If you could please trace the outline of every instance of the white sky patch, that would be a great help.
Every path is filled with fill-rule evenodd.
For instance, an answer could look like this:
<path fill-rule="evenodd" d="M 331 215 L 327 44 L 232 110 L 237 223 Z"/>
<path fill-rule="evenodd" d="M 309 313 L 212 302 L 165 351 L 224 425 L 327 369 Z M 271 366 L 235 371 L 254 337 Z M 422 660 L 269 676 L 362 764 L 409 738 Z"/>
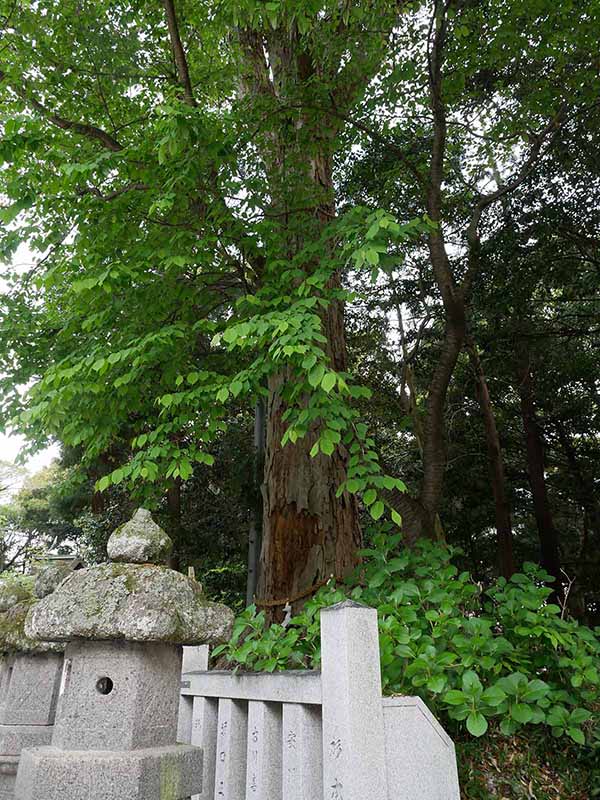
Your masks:
<path fill-rule="evenodd" d="M 0 432 L 0 461 L 15 463 L 20 452 L 25 447 L 26 441 L 22 436 L 9 431 L 5 433 Z M 47 466 L 55 459 L 59 457 L 59 447 L 56 443 L 26 458 L 23 464 L 29 474 L 33 474 Z M 16 269 L 21 272 L 25 272 L 33 266 L 40 258 L 40 254 L 35 254 L 28 249 L 26 245 L 22 243 L 16 251 L 11 269 Z M 8 288 L 0 270 L 0 292 L 6 292 Z M 12 490 L 20 487 L 16 486 Z"/>

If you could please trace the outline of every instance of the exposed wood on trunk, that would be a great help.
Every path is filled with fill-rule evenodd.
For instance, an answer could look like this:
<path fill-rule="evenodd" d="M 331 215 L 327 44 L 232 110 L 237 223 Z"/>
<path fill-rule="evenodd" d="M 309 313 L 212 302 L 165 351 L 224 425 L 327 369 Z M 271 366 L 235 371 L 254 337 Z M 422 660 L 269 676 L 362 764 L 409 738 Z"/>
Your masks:
<path fill-rule="evenodd" d="M 475 344 L 469 340 L 468 345 L 469 358 L 476 378 L 476 390 L 479 403 L 484 422 L 491 482 L 494 499 L 497 536 L 498 563 L 500 574 L 508 580 L 516 570 L 514 561 L 511 513 L 506 484 L 503 455 L 494 412 L 484 371 Z"/>

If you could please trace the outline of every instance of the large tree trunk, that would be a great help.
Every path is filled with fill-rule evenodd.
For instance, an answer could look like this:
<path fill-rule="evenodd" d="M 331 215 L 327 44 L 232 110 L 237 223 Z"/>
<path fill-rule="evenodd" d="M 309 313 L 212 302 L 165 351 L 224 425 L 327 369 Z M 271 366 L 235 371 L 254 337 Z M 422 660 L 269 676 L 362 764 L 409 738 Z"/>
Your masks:
<path fill-rule="evenodd" d="M 261 492 L 264 468 L 265 430 L 265 409 L 263 401 L 259 399 L 255 408 L 254 431 L 254 439 L 252 487 L 250 493 L 250 518 L 248 542 L 248 554 L 246 600 L 247 606 L 251 605 L 255 600 L 259 572 L 261 547 L 263 531 L 263 514 Z"/>
<path fill-rule="evenodd" d="M 498 563 L 500 574 L 508 580 L 516 570 L 514 561 L 511 514 L 506 485 L 503 456 L 493 408 L 486 379 L 477 350 L 473 342 L 468 342 L 468 349 L 470 361 L 477 380 L 477 395 L 484 422 L 491 481 L 495 507 L 495 515 L 497 534 L 497 541 Z"/>
<path fill-rule="evenodd" d="M 309 452 L 317 437 L 316 431 L 294 445 L 280 446 L 286 425 L 281 421 L 285 407 L 278 392 L 284 379 L 280 375 L 271 381 L 268 409 L 264 491 L 264 530 L 258 593 L 261 599 L 280 601 L 282 606 L 288 600 L 305 599 L 305 593 L 332 576 L 344 576 L 357 564 L 357 551 L 362 544 L 355 499 L 346 493 L 336 499 L 336 490 L 346 476 L 346 459 L 338 449 L 330 458 L 322 454 L 311 459 Z"/>
<path fill-rule="evenodd" d="M 257 592 L 259 605 L 263 604 L 270 619 L 279 620 L 283 615 L 283 607 L 288 600 L 295 609 L 332 576 L 345 577 L 357 564 L 362 540 L 356 499 L 347 493 L 336 498 L 338 487 L 346 479 L 347 451 L 340 445 L 330 457 L 321 453 L 313 458 L 309 453 L 320 433 L 315 429 L 294 444 L 280 445 L 287 426 L 282 418 L 287 408 L 281 396 L 281 389 L 292 376 L 286 371 L 269 379 L 269 395 L 266 412 L 266 441 L 263 490 L 263 535 Z M 284 198 L 280 205 L 289 215 L 289 258 L 301 252 L 304 243 L 315 239 L 336 214 L 331 160 L 327 135 L 307 120 L 302 126 L 307 130 L 313 125 L 312 134 L 304 139 L 305 152 L 294 142 L 296 171 L 287 175 L 287 181 L 303 179 L 298 194 L 309 200 L 308 208 L 301 212 L 289 212 Z M 321 311 L 322 331 L 327 340 L 326 349 L 332 369 L 344 372 L 347 367 L 343 303 L 335 301 Z M 286 174 L 279 163 L 273 166 L 274 197 Z M 320 264 L 312 258 L 303 267 L 310 274 Z M 314 144 L 320 141 L 324 142 L 321 152 Z M 331 281 L 339 286 L 340 277 L 336 275 Z M 287 143 L 282 142 L 280 148 L 283 153 Z M 304 162 L 305 170 L 297 168 Z"/>
<path fill-rule="evenodd" d="M 555 600 L 561 600 L 563 595 L 561 565 L 557 531 L 556 531 L 549 502 L 545 477 L 544 446 L 542 434 L 537 417 L 529 354 L 526 349 L 522 349 L 518 356 L 517 367 L 518 387 L 525 438 L 528 472 L 540 545 L 540 559 L 542 567 L 556 579 L 552 587 Z"/>

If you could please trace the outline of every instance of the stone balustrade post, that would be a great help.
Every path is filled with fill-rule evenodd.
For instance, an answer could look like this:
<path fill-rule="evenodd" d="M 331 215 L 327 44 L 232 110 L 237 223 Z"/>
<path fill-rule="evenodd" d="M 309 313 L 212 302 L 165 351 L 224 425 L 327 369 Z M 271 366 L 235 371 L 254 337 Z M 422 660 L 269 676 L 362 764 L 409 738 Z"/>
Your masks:
<path fill-rule="evenodd" d="M 321 610 L 322 704 L 323 748 L 323 796 L 325 800 L 388 800 L 384 722 L 383 715 L 377 616 L 376 610 L 349 600 Z"/>

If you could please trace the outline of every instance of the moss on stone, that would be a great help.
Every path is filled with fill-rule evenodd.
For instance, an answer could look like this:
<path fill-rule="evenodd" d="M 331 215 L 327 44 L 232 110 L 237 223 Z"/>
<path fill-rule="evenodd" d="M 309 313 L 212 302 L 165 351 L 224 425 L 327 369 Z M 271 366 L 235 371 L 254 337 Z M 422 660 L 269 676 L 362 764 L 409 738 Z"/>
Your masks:
<path fill-rule="evenodd" d="M 180 797 L 180 773 L 178 764 L 170 759 L 164 759 L 161 764 L 160 779 L 160 800 L 178 800 Z"/>
<path fill-rule="evenodd" d="M 42 600 L 30 617 L 28 632 L 33 636 L 55 641 L 85 638 L 96 640 L 161 641 L 177 644 L 200 644 L 206 642 L 219 642 L 228 638 L 233 620 L 232 612 L 224 606 L 212 604 L 204 597 L 201 586 L 194 580 L 163 566 L 148 564 L 132 564 L 111 562 L 74 572 L 62 583 L 57 591 Z"/>
<path fill-rule="evenodd" d="M 36 598 L 30 597 L 10 608 L 7 612 L 0 613 L 0 651 L 4 654 L 20 652 L 31 653 L 63 649 L 56 645 L 44 642 L 28 637 L 25 632 L 25 623 L 29 612 L 36 602 Z"/>

